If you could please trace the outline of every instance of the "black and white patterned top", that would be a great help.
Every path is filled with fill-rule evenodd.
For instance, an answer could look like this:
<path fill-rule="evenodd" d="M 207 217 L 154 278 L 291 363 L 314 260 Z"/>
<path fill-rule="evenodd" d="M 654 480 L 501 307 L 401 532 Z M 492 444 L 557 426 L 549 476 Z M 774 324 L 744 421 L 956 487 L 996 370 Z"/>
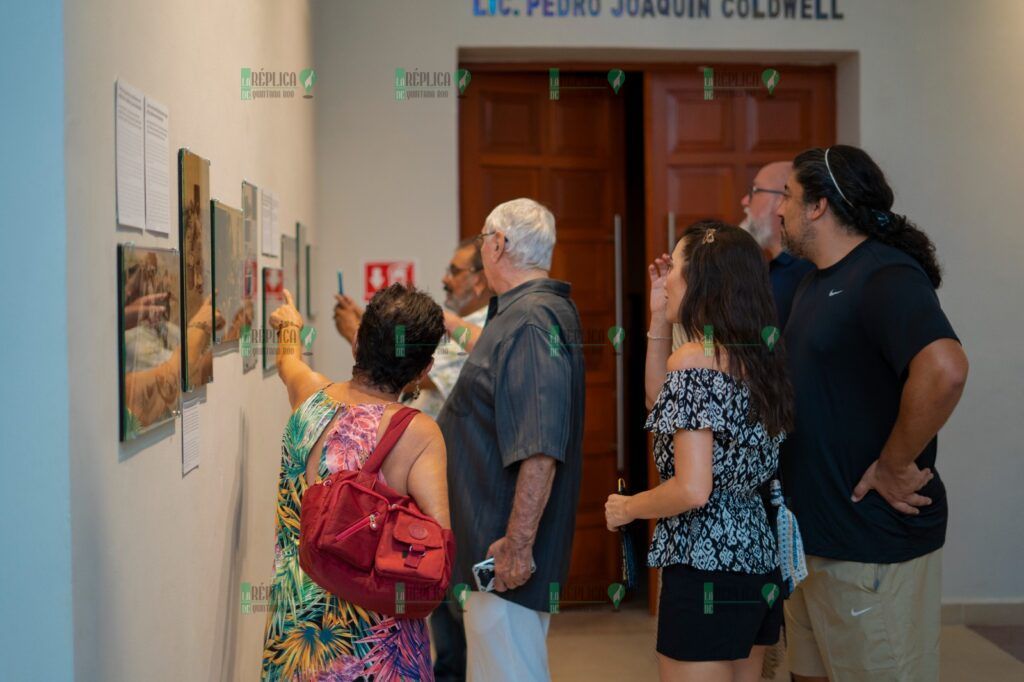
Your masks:
<path fill-rule="evenodd" d="M 675 475 L 673 434 L 678 430 L 711 429 L 713 433 L 712 490 L 706 506 L 657 521 L 648 557 L 650 567 L 685 564 L 701 570 L 715 570 L 754 574 L 768 573 L 779 565 L 776 543 L 758 488 L 775 473 L 778 463 L 779 446 L 785 437 L 784 432 L 770 438 L 763 423 L 749 424 L 750 390 L 745 384 L 720 371 L 701 367 L 668 372 L 665 382 L 644 427 L 654 433 L 654 457 L 661 481 L 667 481 Z"/>

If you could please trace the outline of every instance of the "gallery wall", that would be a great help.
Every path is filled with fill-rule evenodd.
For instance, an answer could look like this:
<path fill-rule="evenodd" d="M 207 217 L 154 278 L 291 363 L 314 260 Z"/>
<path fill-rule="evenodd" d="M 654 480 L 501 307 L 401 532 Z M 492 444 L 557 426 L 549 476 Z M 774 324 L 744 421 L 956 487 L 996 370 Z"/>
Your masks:
<path fill-rule="evenodd" d="M 281 231 L 293 230 L 297 220 L 314 228 L 314 99 L 241 100 L 240 69 L 296 72 L 312 64 L 310 13 L 306 2 L 92 0 L 87 3 L 66 3 L 65 35 L 67 170 L 67 223 L 71 506 L 74 580 L 75 679 L 85 681 L 142 680 L 257 680 L 266 614 L 257 600 L 248 614 L 241 610 L 241 583 L 251 583 L 256 600 L 272 579 L 275 502 L 282 427 L 290 409 L 280 380 L 259 368 L 243 375 L 239 352 L 214 357 L 213 382 L 200 391 L 200 467 L 182 478 L 181 419 L 125 445 L 118 441 L 118 368 L 116 243 L 132 240 L 139 245 L 178 247 L 176 191 L 171 190 L 172 236 L 168 238 L 115 227 L 114 82 L 120 78 L 169 107 L 172 187 L 176 187 L 176 151 L 183 146 L 210 160 L 210 196 L 240 209 L 242 179 L 278 194 Z M 279 266 L 278 260 L 260 255 L 259 266 Z"/>
<path fill-rule="evenodd" d="M 487 11 L 490 2 L 395 0 L 385 3 L 314 3 L 313 42 L 319 80 L 316 126 L 316 223 L 334 228 L 323 234 L 322 247 L 347 271 L 356 271 L 363 257 L 418 258 L 422 284 L 439 295 L 439 277 L 458 235 L 457 99 L 394 100 L 394 70 L 451 71 L 457 67 L 459 49 L 502 48 L 590 49 L 591 53 L 646 59 L 652 50 L 701 51 L 743 51 L 767 56 L 780 50 L 854 53 L 838 63 L 838 138 L 842 142 L 862 145 L 876 158 L 897 190 L 896 210 L 907 214 L 933 237 L 947 274 L 939 296 L 971 359 L 971 376 L 960 406 L 940 436 L 939 468 L 949 490 L 951 516 L 944 558 L 943 595 L 946 603 L 1023 602 L 1024 535 L 1019 532 L 1024 464 L 1020 433 L 1024 356 L 1017 350 L 1024 331 L 1020 266 L 1024 253 L 1019 178 L 1024 177 L 1024 132 L 1018 122 L 1024 118 L 1024 48 L 1017 34 L 1024 21 L 1024 4 L 1000 0 L 935 4 L 926 0 L 838 0 L 843 20 L 725 19 L 716 0 L 711 19 L 611 17 L 618 0 L 604 2 L 601 17 L 557 17 L 525 16 L 526 2 L 505 1 L 504 6 L 524 9 L 519 17 L 474 16 L 474 5 Z M 318 356 L 332 376 L 346 376 L 352 363 L 348 348 L 331 340 Z M 330 291 L 330 273 L 321 273 L 320 286 Z"/>
<path fill-rule="evenodd" d="M 68 293 L 65 266 L 67 251 L 64 179 L 64 66 L 61 39 L 64 16 L 61 0 L 43 0 L 4 7 L 0 30 L 0 76 L 5 104 L 0 109 L 0 120 L 6 162 L 0 165 L 0 204 L 4 207 L 1 221 L 6 263 L 0 270 L 0 328 L 4 340 L 0 359 L 0 464 L 4 472 L 4 521 L 0 526 L 0 543 L 4 557 L 0 565 L 0 611 L 4 633 L 0 640 L 0 680 L 71 680 L 73 672 L 72 642 L 71 537 L 68 462 L 69 433 L 67 388 L 69 339 L 66 315 Z"/>

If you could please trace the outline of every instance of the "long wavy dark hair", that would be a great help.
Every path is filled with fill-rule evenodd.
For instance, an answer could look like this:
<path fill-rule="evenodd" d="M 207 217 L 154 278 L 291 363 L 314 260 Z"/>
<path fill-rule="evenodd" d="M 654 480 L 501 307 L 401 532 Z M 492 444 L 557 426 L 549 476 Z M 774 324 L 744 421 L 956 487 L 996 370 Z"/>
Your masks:
<path fill-rule="evenodd" d="M 894 193 L 880 168 L 866 152 L 856 147 L 845 145 L 835 145 L 829 148 L 828 167 L 825 162 L 825 149 L 813 148 L 800 153 L 794 160 L 795 177 L 803 188 L 805 203 L 813 203 L 825 197 L 837 220 L 849 231 L 868 236 L 902 251 L 913 257 L 921 265 L 936 290 L 942 283 L 942 270 L 936 258 L 935 246 L 927 235 L 903 215 L 892 212 Z M 829 173 L 830 167 L 835 183 Z"/>
<path fill-rule="evenodd" d="M 728 351 L 728 371 L 731 376 L 746 383 L 751 393 L 750 423 L 762 422 L 771 436 L 793 427 L 793 390 L 786 368 L 785 346 L 777 331 L 771 346 L 765 337 L 778 324 L 766 265 L 759 246 L 751 235 L 741 228 L 716 221 L 702 221 L 691 225 L 682 234 L 687 290 L 680 305 L 679 320 L 689 339 L 703 338 L 705 326 L 712 326 L 715 360 L 720 360 L 723 347 Z"/>
<path fill-rule="evenodd" d="M 353 377 L 371 386 L 397 394 L 427 367 L 445 330 L 442 309 L 428 294 L 401 284 L 393 284 L 375 294 L 367 306 L 358 329 Z M 396 340 L 396 331 L 399 327 L 404 341 L 400 349 Z"/>

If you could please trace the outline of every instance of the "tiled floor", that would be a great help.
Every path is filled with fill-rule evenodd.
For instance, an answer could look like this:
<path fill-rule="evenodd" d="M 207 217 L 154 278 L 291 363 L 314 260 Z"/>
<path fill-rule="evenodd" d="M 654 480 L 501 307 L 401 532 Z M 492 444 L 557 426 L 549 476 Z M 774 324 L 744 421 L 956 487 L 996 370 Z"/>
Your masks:
<path fill-rule="evenodd" d="M 625 608 L 617 614 L 611 611 L 583 612 L 566 612 L 553 616 L 549 639 L 549 657 L 553 682 L 644 682 L 657 679 L 656 662 L 654 656 L 656 621 L 643 610 Z M 942 628 L 941 655 L 942 682 L 1019 682 L 1024 679 L 1024 663 L 977 632 L 965 626 L 951 626 Z M 1000 632 L 1008 647 L 1012 645 L 1014 633 Z M 788 680 L 788 674 L 782 669 L 774 680 L 781 682 Z"/>

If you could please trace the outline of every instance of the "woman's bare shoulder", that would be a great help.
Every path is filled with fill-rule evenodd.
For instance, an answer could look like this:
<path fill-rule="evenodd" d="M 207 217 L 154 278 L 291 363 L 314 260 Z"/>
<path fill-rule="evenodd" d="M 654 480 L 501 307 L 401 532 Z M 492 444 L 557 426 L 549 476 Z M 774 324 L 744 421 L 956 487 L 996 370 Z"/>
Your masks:
<path fill-rule="evenodd" d="M 421 412 L 412 419 L 402 437 L 396 446 L 409 455 L 416 456 L 430 449 L 440 447 L 443 451 L 444 443 L 442 432 L 434 419 Z"/>
<path fill-rule="evenodd" d="M 667 369 L 670 371 L 676 371 L 695 368 L 710 368 L 713 366 L 714 358 L 705 356 L 703 344 L 699 342 L 689 342 L 684 344 L 672 352 L 667 362 Z"/>

